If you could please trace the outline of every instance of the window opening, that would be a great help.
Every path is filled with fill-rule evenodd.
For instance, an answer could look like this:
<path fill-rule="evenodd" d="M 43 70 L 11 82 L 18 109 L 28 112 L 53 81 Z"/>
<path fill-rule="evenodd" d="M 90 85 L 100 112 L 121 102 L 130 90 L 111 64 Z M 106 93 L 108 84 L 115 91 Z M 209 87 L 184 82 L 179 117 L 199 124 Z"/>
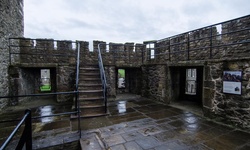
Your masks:
<path fill-rule="evenodd" d="M 135 45 L 133 45 L 133 52 L 135 52 Z"/>
<path fill-rule="evenodd" d="M 41 83 L 40 88 L 41 92 L 46 92 L 51 91 L 51 86 L 50 73 L 50 69 L 41 69 L 41 76 L 40 80 L 41 78 Z"/>
<path fill-rule="evenodd" d="M 110 48 L 109 49 L 109 44 L 106 44 L 106 52 L 109 52 Z"/>
<path fill-rule="evenodd" d="M 216 38 L 217 40 L 221 40 L 222 36 L 221 38 L 222 30 L 222 25 L 220 24 L 218 25 L 216 25 L 217 34 Z"/>
<path fill-rule="evenodd" d="M 54 41 L 54 49 L 57 50 L 57 41 Z"/>
<path fill-rule="evenodd" d="M 72 42 L 72 50 L 76 50 L 76 42 Z"/>
<path fill-rule="evenodd" d="M 147 50 L 148 48 L 149 53 L 149 57 L 150 59 L 154 59 L 155 57 L 155 44 L 153 43 L 149 43 L 147 44 L 146 45 Z"/>
<path fill-rule="evenodd" d="M 196 95 L 196 87 L 197 73 L 196 69 L 186 69 L 186 83 L 185 94 L 192 95 Z"/>
<path fill-rule="evenodd" d="M 36 44 L 36 40 L 33 40 L 33 46 L 35 49 L 37 42 Z"/>
<path fill-rule="evenodd" d="M 125 88 L 125 69 L 118 69 L 118 88 Z"/>
<path fill-rule="evenodd" d="M 93 52 L 94 51 L 93 48 L 93 41 L 89 41 L 89 52 Z"/>

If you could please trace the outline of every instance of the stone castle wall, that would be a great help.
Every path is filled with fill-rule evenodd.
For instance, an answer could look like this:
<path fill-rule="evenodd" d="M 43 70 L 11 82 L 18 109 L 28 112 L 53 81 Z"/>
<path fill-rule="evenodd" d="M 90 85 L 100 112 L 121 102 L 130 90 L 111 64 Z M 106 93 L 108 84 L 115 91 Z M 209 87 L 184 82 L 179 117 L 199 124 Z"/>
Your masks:
<path fill-rule="evenodd" d="M 119 43 L 107 43 L 103 41 L 93 41 L 93 51 L 89 47 L 89 42 L 83 41 L 76 41 L 80 43 L 80 61 L 81 66 L 88 65 L 98 65 L 98 44 L 102 43 L 101 50 L 109 87 L 108 92 L 110 96 L 116 96 L 116 68 L 130 68 L 130 73 L 136 73 L 141 79 L 141 81 L 135 78 L 131 78 L 130 84 L 141 85 L 131 89 L 136 93 L 140 93 L 144 96 L 166 103 L 171 103 L 173 92 L 171 88 L 173 80 L 170 67 L 203 67 L 204 75 L 203 96 L 202 100 L 204 113 L 206 116 L 222 118 L 227 122 L 245 128 L 250 129 L 250 70 L 250 40 L 250 15 L 218 24 L 202 28 L 160 40 L 154 42 L 154 48 L 150 49 L 146 47 L 147 41 L 142 44 L 128 43 L 123 44 Z M 37 39 L 17 38 L 23 36 L 23 1 L 3 0 L 0 5 L 1 14 L 0 43 L 0 48 L 1 52 L 0 57 L 0 72 L 0 95 L 6 95 L 6 93 L 17 95 L 36 93 L 39 86 L 39 69 L 44 68 L 52 68 L 53 81 L 54 91 L 61 92 L 74 90 L 75 70 L 77 46 L 76 42 L 68 41 L 56 41 L 52 39 Z M 224 70 L 229 71 L 242 71 L 243 75 L 241 95 L 226 94 L 222 92 L 223 83 L 222 78 Z M 6 99 L 0 99 L 0 108 L 5 107 L 9 102 L 14 104 L 18 101 L 15 98 L 9 101 Z M 58 96 L 58 101 L 71 99 L 71 96 Z M 31 79 L 34 80 L 34 84 L 29 83 Z M 14 37 L 18 39 L 9 39 L 10 37 Z M 137 91 L 141 87 L 141 91 Z M 131 68 L 136 68 L 134 71 Z M 11 48 L 8 49 L 9 44 Z"/>
<path fill-rule="evenodd" d="M 10 63 L 10 72 L 11 70 L 10 79 L 10 85 L 16 88 L 11 88 L 12 95 L 20 95 L 41 93 L 40 88 L 40 69 L 50 69 L 51 78 L 52 92 L 63 92 L 74 91 L 75 79 L 75 73 L 77 50 L 77 46 L 76 42 L 68 41 L 61 41 L 50 39 L 39 39 L 19 38 L 10 39 L 11 46 L 10 47 L 10 54 L 11 58 Z M 72 100 L 73 96 L 72 94 L 70 95 L 57 95 L 57 102 Z M 23 100 L 21 98 L 17 99 L 11 100 L 13 105 L 14 104 Z M 15 48 L 18 47 L 18 49 Z"/>
<path fill-rule="evenodd" d="M 82 62 L 80 62 L 84 65 L 89 64 L 98 64 L 97 57 L 98 59 L 98 44 L 100 44 L 100 50 L 101 52 L 104 65 L 116 66 L 123 67 L 139 67 L 142 63 L 142 55 L 144 47 L 143 44 L 125 43 L 126 44 L 114 43 L 107 43 L 103 41 L 94 41 L 93 44 L 93 48 L 92 52 L 89 48 L 89 42 L 80 42 L 81 46 L 81 58 Z"/>
<path fill-rule="evenodd" d="M 0 78 L 0 95 L 5 96 L 7 96 L 9 92 L 8 77 L 9 54 L 8 45 L 8 41 L 9 37 L 22 37 L 24 32 L 23 11 L 23 0 L 1 0 L 0 7 L 0 52 L 1 50 L 0 57 L 0 73 L 1 71 Z M 8 104 L 8 99 L 0 99 L 0 109 L 4 107 Z"/>
<path fill-rule="evenodd" d="M 228 124 L 233 124 L 237 126 L 250 129 L 250 121 L 249 123 L 250 117 L 250 59 L 241 59 L 243 60 L 220 61 L 212 61 L 208 63 L 205 69 L 207 73 L 205 74 L 204 87 L 204 110 L 210 112 L 206 114 L 213 115 L 224 122 Z M 242 90 L 241 95 L 236 95 L 223 93 L 223 71 L 242 71 Z"/>
<path fill-rule="evenodd" d="M 250 26 L 250 16 L 245 17 L 229 21 L 216 25 L 199 29 L 171 37 L 161 40 L 155 42 L 155 54 L 154 58 L 147 57 L 147 59 L 142 67 L 143 81 L 142 95 L 162 102 L 171 103 L 175 91 L 172 91 L 173 82 L 177 82 L 170 78 L 171 71 L 170 67 L 203 67 L 204 72 L 203 89 L 203 98 L 202 102 L 204 115 L 211 117 L 219 118 L 225 122 L 231 124 L 250 130 L 250 79 L 249 75 L 250 45 L 250 34 L 249 30 Z M 241 95 L 236 95 L 223 93 L 223 71 L 242 71 L 243 76 L 242 83 L 242 91 Z M 146 49 L 145 53 L 149 54 L 150 52 Z"/>
<path fill-rule="evenodd" d="M 220 59 L 229 59 L 237 57 L 246 57 L 246 53 L 250 53 L 249 42 L 249 32 L 248 28 L 249 28 L 250 17 L 249 16 L 242 18 L 233 20 L 219 24 L 195 30 L 178 35 L 160 40 L 155 42 L 155 59 L 148 59 L 148 63 L 162 63 L 170 61 L 178 61 L 197 60 Z"/>

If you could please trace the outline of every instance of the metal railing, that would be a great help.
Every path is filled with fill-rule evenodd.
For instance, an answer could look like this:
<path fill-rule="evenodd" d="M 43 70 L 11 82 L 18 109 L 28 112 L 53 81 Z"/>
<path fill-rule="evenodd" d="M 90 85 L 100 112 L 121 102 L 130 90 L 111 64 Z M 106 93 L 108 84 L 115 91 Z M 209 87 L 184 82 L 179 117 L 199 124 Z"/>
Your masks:
<path fill-rule="evenodd" d="M 18 124 L 7 139 L 0 148 L 0 150 L 4 150 L 8 145 L 10 143 L 14 136 L 18 131 L 22 125 L 23 124 L 25 123 L 25 126 L 23 132 L 19 141 L 17 145 L 16 149 L 19 150 L 23 149 L 25 143 L 26 145 L 26 150 L 32 150 L 32 129 L 31 114 L 31 110 L 27 110 L 29 109 L 25 110 L 25 114 L 21 121 Z"/>
<path fill-rule="evenodd" d="M 50 115 L 43 116 L 31 117 L 31 112 L 30 110 L 26 110 L 24 116 L 22 120 L 10 120 L 0 121 L 0 123 L 11 122 L 20 121 L 20 122 L 13 131 L 8 138 L 1 147 L 1 150 L 5 149 L 8 145 L 18 130 L 25 121 L 25 127 L 23 132 L 20 138 L 20 140 L 16 148 L 17 149 L 22 149 L 25 143 L 26 143 L 26 148 L 27 150 L 31 150 L 32 148 L 32 119 L 36 119 L 48 117 L 60 116 L 69 115 L 73 115 L 73 114 L 77 115 L 78 120 L 78 124 L 79 140 L 81 137 L 80 114 L 79 103 L 78 99 L 79 93 L 78 89 L 79 79 L 79 75 L 80 55 L 80 44 L 81 43 L 77 42 L 76 65 L 76 76 L 75 91 L 62 92 L 35 94 L 16 95 L 8 96 L 0 96 L 0 99 L 5 98 L 10 98 L 27 97 L 48 96 L 55 95 L 70 94 L 74 94 L 75 96 L 75 101 L 74 105 L 75 107 L 75 111 L 70 112 L 66 112 Z M 19 46 L 15 45 L 11 45 L 11 43 L 9 44 L 10 50 L 10 62 L 11 64 L 12 55 L 39 55 L 39 54 L 20 53 L 19 51 L 15 52 L 16 51 L 11 51 L 11 47 L 14 48 Z M 67 55 L 63 54 L 53 54 L 53 56 L 68 57 Z M 12 38 L 11 39 L 17 40 L 20 38 Z M 46 54 L 40 54 L 43 55 L 48 55 Z M 30 48 L 30 46 L 27 47 Z"/>
<path fill-rule="evenodd" d="M 231 48 L 233 52 L 235 50 L 231 47 L 238 46 L 244 47 L 243 46 L 250 43 L 249 35 L 250 28 L 249 24 L 241 25 L 244 23 L 240 23 L 238 27 L 236 22 L 242 21 L 243 19 L 250 18 L 250 15 L 222 22 L 211 25 L 179 34 L 174 36 L 168 37 L 154 42 L 155 46 L 154 48 L 146 48 L 145 52 L 148 56 L 147 61 L 158 59 L 164 57 L 166 61 L 175 61 L 173 55 L 178 56 L 182 55 L 186 57 L 181 57 L 183 61 L 194 60 L 205 60 L 201 58 L 210 59 L 220 59 L 225 57 L 228 55 L 224 54 Z M 198 54 L 206 51 L 207 55 L 203 57 L 199 58 L 192 56 L 194 54 Z M 233 27 L 227 29 L 226 27 L 230 25 L 233 21 Z M 221 55 L 222 49 L 224 49 L 225 53 Z M 244 51 L 240 52 L 239 50 L 238 54 L 244 54 Z M 150 50 L 154 50 L 154 54 L 151 54 Z M 176 61 L 180 61 L 180 59 L 176 59 Z M 216 56 L 216 53 L 220 54 Z"/>
<path fill-rule="evenodd" d="M 137 65 L 137 66 L 143 63 L 144 56 L 144 48 L 142 47 L 146 46 L 142 44 L 136 45 L 138 44 L 128 44 L 110 43 L 109 44 L 103 43 L 99 43 L 97 49 L 101 49 L 100 50 L 102 56 L 102 60 L 104 65 L 115 65 L 118 63 L 122 64 L 121 63 L 125 66 Z"/>
<path fill-rule="evenodd" d="M 122 44 L 116 43 L 104 44 L 110 48 L 106 49 L 105 46 L 99 46 L 99 49 L 101 49 L 104 66 L 106 65 L 133 66 L 150 63 L 163 63 L 175 61 L 207 60 L 220 59 L 222 60 L 235 58 L 250 57 L 247 55 L 249 53 L 250 35 L 250 27 L 249 25 L 250 15 L 245 16 L 222 22 L 203 27 L 196 29 L 172 36 L 163 39 L 150 41 L 146 41 L 142 44 L 138 44 L 144 48 L 137 48 L 138 52 L 132 50 L 137 46 L 130 44 Z M 150 44 L 154 45 L 152 48 Z M 133 46 L 134 48 L 130 48 Z"/>
<path fill-rule="evenodd" d="M 77 46 L 77 52 L 76 67 L 76 81 L 75 85 L 76 84 L 75 86 L 76 90 L 75 88 L 76 93 L 75 98 L 75 111 L 77 111 L 76 116 L 77 114 L 78 122 L 78 126 L 80 131 L 81 131 L 80 126 L 81 126 L 80 123 L 80 108 L 79 104 L 80 106 L 79 101 L 79 88 L 78 90 L 79 84 L 79 77 L 80 61 L 80 44 L 78 41 Z M 81 132 L 79 132 L 80 134 L 80 139 L 81 137 Z"/>
<path fill-rule="evenodd" d="M 107 84 L 105 72 L 103 64 L 103 62 L 100 48 L 100 44 L 98 44 L 98 63 L 100 71 L 100 75 L 101 79 L 103 92 L 105 107 L 105 113 L 107 113 Z"/>
<path fill-rule="evenodd" d="M 28 63 L 38 64 L 41 63 L 68 63 L 72 60 L 70 59 L 76 57 L 75 52 L 76 54 L 77 42 L 75 41 L 64 41 L 49 39 L 38 39 L 22 38 L 18 38 L 12 37 L 10 38 L 9 39 L 9 61 L 10 65 L 16 65 Z"/>
<path fill-rule="evenodd" d="M 21 136 L 18 144 L 16 148 L 17 149 L 22 149 L 22 148 L 26 142 L 26 148 L 27 150 L 31 150 L 32 148 L 32 120 L 37 119 L 43 118 L 50 117 L 60 116 L 77 114 L 78 116 L 78 124 L 79 140 L 81 137 L 80 116 L 79 113 L 80 113 L 79 109 L 76 109 L 76 111 L 59 113 L 50 115 L 40 116 L 31 117 L 31 112 L 28 108 L 26 111 L 25 109 L 25 114 L 22 120 L 15 119 L 13 120 L 4 120 L 0 121 L 0 123 L 13 122 L 20 121 L 20 122 L 13 131 L 7 139 L 3 144 L 0 150 L 4 150 L 8 145 L 13 138 L 16 133 L 23 123 L 25 122 L 25 127 L 23 132 Z M 24 95 L 6 96 L 0 96 L 0 100 L 2 98 L 24 97 L 28 97 L 47 96 L 65 94 L 76 94 L 79 92 L 77 91 L 71 91 L 69 92 L 59 92 L 55 93 L 39 94 L 30 94 Z"/>

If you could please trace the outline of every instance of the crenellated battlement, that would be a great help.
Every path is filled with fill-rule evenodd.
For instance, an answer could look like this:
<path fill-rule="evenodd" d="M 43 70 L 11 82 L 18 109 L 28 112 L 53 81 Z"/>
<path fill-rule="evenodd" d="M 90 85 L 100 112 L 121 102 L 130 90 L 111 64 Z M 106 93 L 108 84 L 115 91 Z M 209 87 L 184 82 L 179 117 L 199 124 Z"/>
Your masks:
<path fill-rule="evenodd" d="M 10 39 L 10 52 L 11 64 L 36 63 L 73 63 L 78 43 L 80 44 L 81 62 L 82 65 L 93 64 L 97 64 L 97 58 L 98 46 L 100 43 L 100 50 L 102 54 L 104 65 L 113 65 L 119 67 L 138 67 L 144 64 L 157 64 L 176 63 L 190 61 L 226 60 L 235 59 L 241 59 L 249 56 L 245 54 L 250 52 L 249 45 L 249 30 L 250 16 L 245 16 L 243 17 L 197 29 L 173 36 L 164 39 L 151 41 L 144 41 L 143 44 L 136 44 L 132 42 L 122 43 L 108 43 L 104 41 L 94 41 L 92 46 L 89 41 L 78 41 L 46 39 L 40 39 L 18 38 Z M 20 47 L 19 52 L 17 47 Z"/>

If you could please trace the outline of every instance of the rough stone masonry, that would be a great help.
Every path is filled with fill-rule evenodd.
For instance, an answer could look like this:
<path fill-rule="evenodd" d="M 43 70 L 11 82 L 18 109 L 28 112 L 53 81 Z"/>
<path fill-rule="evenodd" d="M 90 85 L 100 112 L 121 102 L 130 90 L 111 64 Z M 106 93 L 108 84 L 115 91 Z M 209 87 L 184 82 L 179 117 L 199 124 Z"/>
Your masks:
<path fill-rule="evenodd" d="M 129 86 L 134 87 L 133 91 L 138 91 L 142 96 L 149 97 L 154 100 L 170 104 L 176 96 L 180 95 L 178 90 L 173 90 L 175 79 L 182 74 L 181 69 L 190 67 L 202 69 L 202 87 L 200 87 L 202 95 L 201 99 L 203 112 L 205 116 L 219 118 L 225 123 L 230 123 L 248 130 L 250 130 L 250 43 L 250 34 L 249 30 L 250 26 L 250 16 L 243 17 L 224 22 L 220 24 L 202 28 L 191 31 L 178 35 L 160 40 L 153 41 L 154 47 L 154 57 L 152 57 L 151 49 L 146 49 L 147 42 L 140 44 L 129 43 L 121 44 L 109 43 L 109 51 L 103 50 L 103 60 L 109 87 L 108 91 L 109 96 L 115 96 L 117 91 L 116 82 L 116 68 L 124 68 L 135 69 L 130 72 L 137 72 L 138 77 L 130 78 L 135 75 L 131 73 L 128 78 L 133 79 Z M 32 46 L 27 51 L 23 49 L 26 53 L 30 53 L 32 57 L 22 57 L 17 61 L 16 72 L 10 69 L 8 41 L 10 37 L 23 37 L 23 0 L 2 0 L 0 6 L 1 13 L 0 28 L 0 73 L 0 96 L 8 95 L 9 91 L 15 83 L 15 81 L 25 81 L 30 76 L 36 79 L 39 73 L 34 74 L 28 67 L 18 68 L 18 65 L 32 65 L 38 69 L 44 67 L 46 67 L 53 63 L 56 88 L 57 92 L 70 90 L 68 85 L 73 85 L 74 77 L 74 58 L 69 56 L 65 59 L 57 58 L 50 59 L 47 57 L 32 55 L 37 50 L 32 48 L 33 40 L 20 38 L 21 44 L 28 44 Z M 242 91 L 240 95 L 236 95 L 223 93 L 223 71 L 242 71 Z M 36 39 L 37 46 L 47 47 L 42 51 L 55 54 L 65 53 L 74 55 L 75 51 L 72 49 L 70 41 L 62 41 L 57 43 L 57 49 L 54 51 L 54 40 Z M 81 52 L 81 65 L 97 65 L 97 43 L 106 43 L 102 41 L 94 41 L 94 47 L 93 51 L 89 51 L 89 43 L 85 41 L 79 41 Z M 4 107 L 10 102 L 6 99 L 0 99 L 0 108 Z M 33 87 L 23 83 L 17 82 L 17 87 Z M 15 76 L 9 80 L 10 74 Z M 179 79 L 178 87 L 182 86 Z M 35 66 L 39 63 L 40 66 Z"/>
<path fill-rule="evenodd" d="M 1 96 L 5 96 L 8 94 L 9 90 L 8 82 L 9 82 L 8 78 L 8 74 L 9 58 L 8 39 L 11 37 L 23 37 L 24 31 L 23 7 L 23 0 L 1 0 L 0 7 L 0 65 L 0 94 Z M 0 109 L 4 107 L 8 104 L 8 99 L 1 99 L 0 102 Z"/>

